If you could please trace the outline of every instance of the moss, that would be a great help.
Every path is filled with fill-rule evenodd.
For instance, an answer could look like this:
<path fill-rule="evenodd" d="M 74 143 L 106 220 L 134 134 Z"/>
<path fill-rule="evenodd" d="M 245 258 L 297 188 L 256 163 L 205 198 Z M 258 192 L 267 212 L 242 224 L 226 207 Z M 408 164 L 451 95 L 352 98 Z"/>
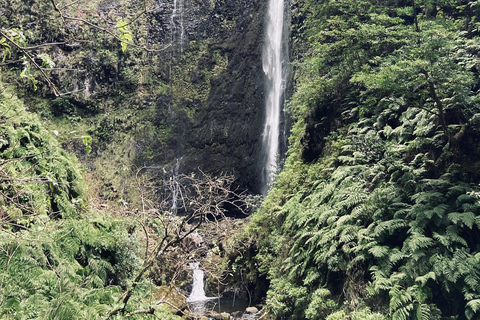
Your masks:
<path fill-rule="evenodd" d="M 171 80 L 170 84 L 175 110 L 186 110 L 188 116 L 194 121 L 196 109 L 200 106 L 190 107 L 194 101 L 198 101 L 204 106 L 210 93 L 210 79 L 220 74 L 225 71 L 228 65 L 228 58 L 226 54 L 220 50 L 211 50 L 209 43 L 213 41 L 211 39 L 200 42 L 191 41 L 188 50 L 184 53 L 180 59 L 180 63 L 172 68 Z"/>
<path fill-rule="evenodd" d="M 165 302 L 164 307 L 169 311 L 174 314 L 178 312 L 178 310 L 184 310 L 187 306 L 186 300 L 184 296 L 178 293 L 175 288 L 170 287 L 166 286 L 161 286 L 154 289 L 153 298 L 156 301 L 160 301 Z"/>

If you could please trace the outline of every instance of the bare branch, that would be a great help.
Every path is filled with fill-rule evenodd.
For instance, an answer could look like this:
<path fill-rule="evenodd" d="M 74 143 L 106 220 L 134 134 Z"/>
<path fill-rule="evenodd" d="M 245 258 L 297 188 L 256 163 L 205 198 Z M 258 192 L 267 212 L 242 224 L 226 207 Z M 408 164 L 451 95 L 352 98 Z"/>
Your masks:
<path fill-rule="evenodd" d="M 32 50 L 48 46 L 59 45 L 66 44 L 66 42 L 54 42 L 52 43 L 43 43 L 35 46 L 25 47 L 21 47 L 25 50 Z"/>
<path fill-rule="evenodd" d="M 162 234 L 154 248 L 148 254 L 148 243 L 146 250 L 146 256 L 142 268 L 137 274 L 130 287 L 118 298 L 117 303 L 122 305 L 109 313 L 107 319 L 115 315 L 126 313 L 128 303 L 141 279 L 160 257 L 166 257 L 177 244 L 183 243 L 185 239 L 198 230 L 201 225 L 208 222 L 207 215 L 211 215 L 215 221 L 223 219 L 227 204 L 242 211 L 245 206 L 245 195 L 232 191 L 233 176 L 223 175 L 219 177 L 213 177 L 202 172 L 199 178 L 194 175 L 175 175 L 171 177 L 164 177 L 159 187 L 145 179 L 145 175 L 140 177 L 140 171 L 147 169 L 159 169 L 142 167 L 135 173 L 138 183 L 135 188 L 139 190 L 142 197 L 152 193 L 147 189 L 154 188 L 159 188 L 164 190 L 157 207 L 159 221 L 163 227 Z M 171 205 L 176 205 L 178 209 L 178 215 L 173 215 L 171 209 Z M 141 223 L 148 240 L 149 238 L 146 225 Z M 142 199 L 143 204 L 148 199 Z M 147 212 L 143 213 L 148 216 Z M 165 303 L 160 301 L 157 303 Z"/>
<path fill-rule="evenodd" d="M 48 71 L 70 71 L 83 72 L 87 72 L 87 70 L 83 69 L 64 68 L 42 68 L 43 70 Z"/>
<path fill-rule="evenodd" d="M 79 0 L 75 0 L 77 1 L 74 1 L 71 3 L 65 5 L 58 10 L 62 10 L 78 2 L 79 2 Z"/>

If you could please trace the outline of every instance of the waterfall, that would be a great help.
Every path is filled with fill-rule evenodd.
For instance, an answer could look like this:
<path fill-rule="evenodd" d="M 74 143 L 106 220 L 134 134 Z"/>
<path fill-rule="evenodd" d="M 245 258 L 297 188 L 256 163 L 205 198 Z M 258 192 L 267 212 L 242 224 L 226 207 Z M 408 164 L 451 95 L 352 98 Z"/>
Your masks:
<path fill-rule="evenodd" d="M 177 206 L 178 196 L 180 191 L 180 187 L 177 180 L 178 175 L 180 166 L 180 162 L 182 158 L 178 159 L 177 157 L 175 168 L 173 173 L 173 177 L 171 179 L 171 185 L 172 199 L 171 214 L 176 216 L 178 207 Z"/>
<path fill-rule="evenodd" d="M 185 32 L 183 23 L 184 9 L 184 0 L 174 0 L 172 14 L 170 19 L 172 27 L 172 31 L 171 40 L 175 48 L 178 41 L 180 47 L 180 53 L 183 53 L 183 48 L 184 38 Z"/>
<path fill-rule="evenodd" d="M 284 93 L 285 89 L 285 72 L 283 70 L 286 63 L 283 59 L 287 56 L 284 52 L 285 51 L 284 38 L 284 0 L 269 0 L 267 18 L 266 37 L 262 57 L 263 70 L 266 77 L 266 112 L 264 129 L 262 137 L 262 142 L 263 170 L 261 179 L 262 187 L 261 191 L 265 196 L 272 183 L 277 167 L 277 161 L 280 154 L 280 135 L 281 131 L 280 127 Z"/>
<path fill-rule="evenodd" d="M 200 263 L 196 262 L 194 263 L 190 263 L 189 265 L 193 270 L 193 281 L 192 290 L 190 295 L 187 299 L 187 302 L 191 302 L 189 303 L 203 301 L 212 299 L 216 298 L 212 298 L 206 297 L 204 289 L 204 272 L 199 268 L 199 264 Z"/>

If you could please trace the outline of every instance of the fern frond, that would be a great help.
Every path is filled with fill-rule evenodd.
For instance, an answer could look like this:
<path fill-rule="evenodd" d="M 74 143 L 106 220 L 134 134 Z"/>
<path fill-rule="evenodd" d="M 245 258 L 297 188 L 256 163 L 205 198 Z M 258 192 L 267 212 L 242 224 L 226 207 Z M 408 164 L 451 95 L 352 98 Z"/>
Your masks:
<path fill-rule="evenodd" d="M 429 279 L 436 280 L 436 274 L 432 271 L 422 276 L 417 277 L 415 280 L 417 282 L 421 284 L 421 285 L 425 285 L 425 284 Z"/>
<path fill-rule="evenodd" d="M 342 216 L 338 219 L 336 223 L 336 227 L 341 227 L 341 226 L 350 224 L 351 222 L 354 218 L 350 215 L 347 214 L 347 215 Z"/>
<path fill-rule="evenodd" d="M 467 246 L 467 243 L 465 239 L 460 236 L 459 235 L 458 227 L 455 225 L 451 225 L 446 228 L 446 231 L 445 235 L 449 238 L 447 238 L 449 242 L 454 243 L 462 244 L 463 246 Z"/>
<path fill-rule="evenodd" d="M 448 214 L 448 218 L 453 224 L 458 225 L 461 227 L 464 225 L 471 229 L 476 220 L 476 215 L 472 212 L 467 212 L 461 213 L 457 212 L 453 212 Z"/>
<path fill-rule="evenodd" d="M 472 202 L 470 201 L 474 200 L 472 196 L 468 194 L 464 193 L 457 197 L 456 203 L 457 207 L 461 207 L 461 205 L 467 202 Z"/>
<path fill-rule="evenodd" d="M 450 207 L 446 204 L 443 203 L 439 204 L 432 209 L 435 214 L 440 218 L 442 218 L 444 214 L 447 210 Z"/>
<path fill-rule="evenodd" d="M 389 259 L 392 264 L 395 264 L 404 259 L 409 257 L 410 256 L 401 251 L 396 248 L 395 248 L 390 252 L 389 257 Z"/>
<path fill-rule="evenodd" d="M 417 312 L 416 317 L 417 315 L 417 320 L 431 320 L 431 313 L 429 305 L 422 303 L 417 306 Z"/>
<path fill-rule="evenodd" d="M 420 249 L 424 249 L 430 247 L 434 242 L 431 238 L 416 232 L 412 232 L 411 236 L 405 240 L 404 244 L 404 248 L 408 248 L 408 251 L 413 253 L 414 252 Z"/>
<path fill-rule="evenodd" d="M 394 286 L 389 292 L 390 298 L 390 311 L 392 315 L 392 319 L 399 320 L 406 320 L 408 319 L 413 308 L 412 300 L 413 300 L 412 296 L 406 291 L 402 289 L 398 286 Z"/>
<path fill-rule="evenodd" d="M 475 299 L 467 302 L 466 306 L 470 309 L 475 313 L 478 313 L 476 312 L 480 311 L 480 299 Z"/>
<path fill-rule="evenodd" d="M 350 225 L 348 226 L 347 226 L 342 230 L 340 234 L 339 243 L 348 243 L 352 241 L 357 238 L 358 228 L 359 227 L 354 225 Z"/>
<path fill-rule="evenodd" d="M 414 194 L 411 198 L 417 203 L 443 203 L 444 196 L 441 192 L 431 191 L 424 191 L 426 192 L 421 192 Z"/>
<path fill-rule="evenodd" d="M 386 256 L 388 255 L 390 251 L 388 247 L 386 246 L 376 246 L 368 250 L 368 252 L 377 258 L 381 258 Z"/>

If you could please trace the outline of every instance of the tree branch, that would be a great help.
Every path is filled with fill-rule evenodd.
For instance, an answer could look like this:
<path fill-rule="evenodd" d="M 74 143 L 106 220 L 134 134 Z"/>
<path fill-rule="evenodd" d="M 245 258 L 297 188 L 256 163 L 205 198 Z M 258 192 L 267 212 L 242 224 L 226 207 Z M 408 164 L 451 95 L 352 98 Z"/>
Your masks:
<path fill-rule="evenodd" d="M 141 46 L 131 42 L 126 41 L 121 38 L 111 31 L 105 28 L 96 25 L 85 19 L 74 17 L 69 16 L 64 14 L 63 13 L 56 3 L 55 0 L 51 0 L 52 3 L 55 9 L 60 15 L 63 21 L 68 20 L 77 21 L 82 22 L 91 27 L 104 32 L 108 34 L 120 42 L 124 43 L 133 47 L 139 48 L 148 52 L 161 52 L 165 50 L 172 45 L 171 43 L 167 44 L 164 48 L 160 49 L 153 49 L 146 46 Z M 138 17 L 134 18 L 138 20 Z"/>
<path fill-rule="evenodd" d="M 60 96 L 60 92 L 59 92 L 54 84 L 46 74 L 44 70 L 38 65 L 33 57 L 31 57 L 29 53 L 24 48 L 19 45 L 14 41 L 10 39 L 11 38 L 2 31 L 4 30 L 0 30 L 0 35 L 5 38 L 7 42 L 11 44 L 23 53 L 28 60 L 34 65 L 34 67 L 40 71 L 43 77 L 57 97 Z"/>

